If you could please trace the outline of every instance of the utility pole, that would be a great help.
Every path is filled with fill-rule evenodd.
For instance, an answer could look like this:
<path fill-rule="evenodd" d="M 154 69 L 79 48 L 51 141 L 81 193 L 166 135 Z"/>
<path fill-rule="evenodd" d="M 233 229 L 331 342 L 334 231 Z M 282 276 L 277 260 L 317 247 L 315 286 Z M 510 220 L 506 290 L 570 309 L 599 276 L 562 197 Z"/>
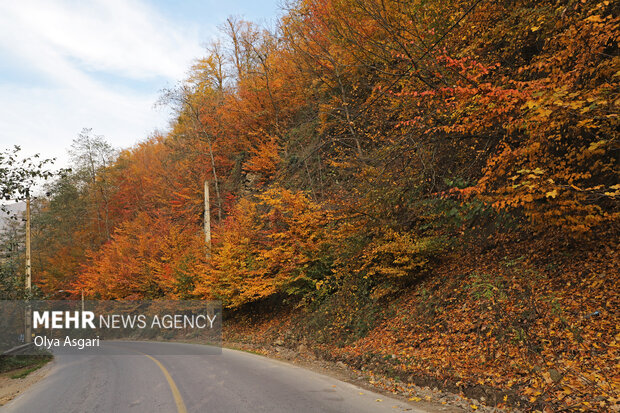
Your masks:
<path fill-rule="evenodd" d="M 26 283 L 25 287 L 27 292 L 30 292 L 31 288 L 31 221 L 30 200 L 30 196 L 29 191 L 26 196 L 26 261 L 25 265 Z"/>
<path fill-rule="evenodd" d="M 204 184 L 204 228 L 206 248 L 207 248 L 206 255 L 207 259 L 210 259 L 211 255 L 211 233 L 210 212 L 210 208 L 209 189 L 208 180 L 205 179 Z"/>
<path fill-rule="evenodd" d="M 25 271 L 26 279 L 25 287 L 28 298 L 30 300 L 31 284 L 31 226 L 30 195 L 29 190 L 26 193 L 26 265 Z M 25 343 L 29 343 L 32 341 L 31 318 L 31 308 L 29 304 L 26 308 L 26 312 L 25 316 L 26 320 L 25 331 Z"/>

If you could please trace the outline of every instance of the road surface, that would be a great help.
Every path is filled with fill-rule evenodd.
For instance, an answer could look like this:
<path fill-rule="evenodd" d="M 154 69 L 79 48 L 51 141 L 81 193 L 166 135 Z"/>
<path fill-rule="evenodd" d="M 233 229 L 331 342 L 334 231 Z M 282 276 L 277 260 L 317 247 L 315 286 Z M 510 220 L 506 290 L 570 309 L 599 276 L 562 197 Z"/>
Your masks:
<path fill-rule="evenodd" d="M 179 413 L 194 412 L 208 413 L 215 412 L 231 413 L 238 412 L 298 413 L 309 412 L 383 412 L 420 411 L 407 404 L 312 371 L 249 353 L 225 349 L 217 356 L 206 346 L 178 343 L 132 342 L 102 343 L 103 355 L 57 355 L 49 375 L 2 408 L 0 412 L 56 413 L 161 412 Z"/>

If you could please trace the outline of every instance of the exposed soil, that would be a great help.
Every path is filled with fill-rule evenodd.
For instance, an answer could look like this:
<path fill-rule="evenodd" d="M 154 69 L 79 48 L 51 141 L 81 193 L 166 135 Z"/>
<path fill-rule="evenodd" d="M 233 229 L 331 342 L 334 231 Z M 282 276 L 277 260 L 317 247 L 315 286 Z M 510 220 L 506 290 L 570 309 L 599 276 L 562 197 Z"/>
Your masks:
<path fill-rule="evenodd" d="M 4 405 L 25 391 L 30 387 L 42 379 L 48 374 L 52 367 L 53 361 L 49 363 L 29 374 L 25 377 L 16 379 L 10 377 L 15 374 L 15 371 L 8 372 L 0 374 L 0 406 Z"/>

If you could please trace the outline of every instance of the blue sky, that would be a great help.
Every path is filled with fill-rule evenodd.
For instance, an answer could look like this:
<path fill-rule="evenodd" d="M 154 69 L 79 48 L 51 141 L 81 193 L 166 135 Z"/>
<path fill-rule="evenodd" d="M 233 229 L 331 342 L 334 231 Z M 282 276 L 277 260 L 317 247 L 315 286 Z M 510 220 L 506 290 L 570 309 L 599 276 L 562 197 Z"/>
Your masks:
<path fill-rule="evenodd" d="M 257 22 L 272 22 L 280 12 L 280 0 L 192 0 L 178 1 L 156 0 L 0 0 L 0 150 L 18 144 L 26 154 L 40 153 L 46 157 L 58 157 L 58 166 L 65 166 L 68 158 L 66 152 L 72 141 L 84 127 L 93 128 L 94 133 L 104 135 L 116 148 L 128 147 L 145 138 L 155 130 L 166 130 L 170 116 L 166 109 L 153 107 L 162 90 L 182 80 L 193 60 L 203 55 L 202 45 L 218 35 L 218 28 L 230 14 Z"/>

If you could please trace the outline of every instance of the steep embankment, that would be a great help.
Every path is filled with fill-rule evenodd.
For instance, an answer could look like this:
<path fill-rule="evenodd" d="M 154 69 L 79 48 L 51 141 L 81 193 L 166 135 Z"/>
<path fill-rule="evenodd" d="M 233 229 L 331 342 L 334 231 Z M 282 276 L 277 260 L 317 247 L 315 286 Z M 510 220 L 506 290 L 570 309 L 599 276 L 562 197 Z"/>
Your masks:
<path fill-rule="evenodd" d="M 287 346 L 309 359 L 316 357 L 344 363 L 385 388 L 402 392 L 416 399 L 443 395 L 421 391 L 416 385 L 441 388 L 477 399 L 493 406 L 510 406 L 531 409 L 617 410 L 620 379 L 618 372 L 618 346 L 620 338 L 617 320 L 620 285 L 617 245 L 597 248 L 595 243 L 560 250 L 542 241 L 505 240 L 494 246 L 473 247 L 466 253 L 454 253 L 445 257 L 431 274 L 400 296 L 362 304 L 359 298 L 342 294 L 339 300 L 274 312 L 268 310 L 250 315 L 234 314 L 226 331 L 226 339 L 249 347 L 270 349 Z"/>

